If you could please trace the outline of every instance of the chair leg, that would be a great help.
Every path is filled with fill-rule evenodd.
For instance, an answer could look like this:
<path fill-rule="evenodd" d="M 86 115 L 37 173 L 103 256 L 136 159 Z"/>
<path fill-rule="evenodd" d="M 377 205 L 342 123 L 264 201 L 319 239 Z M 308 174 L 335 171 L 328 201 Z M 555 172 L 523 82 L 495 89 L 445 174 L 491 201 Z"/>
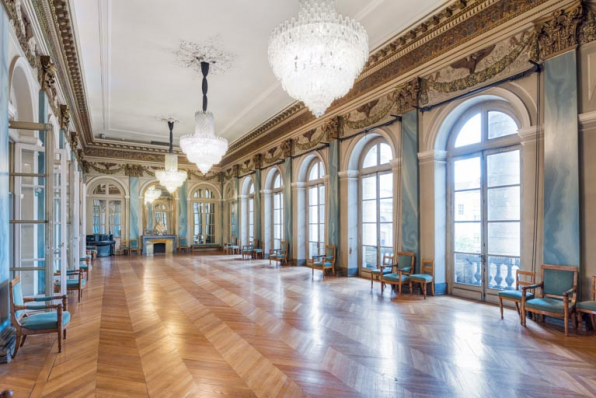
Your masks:
<path fill-rule="evenodd" d="M 515 304 L 516 310 L 518 313 L 519 315 L 520 311 L 519 304 L 516 300 Z"/>
<path fill-rule="evenodd" d="M 24 344 L 26 340 L 27 336 L 28 335 L 24 335 L 23 334 L 22 339 L 20 346 L 22 347 Z"/>
<path fill-rule="evenodd" d="M 371 291 L 373 288 L 373 282 L 374 276 L 372 272 L 371 271 L 370 277 L 371 275 Z"/>
<path fill-rule="evenodd" d="M 565 325 L 564 326 L 565 332 L 565 336 L 568 336 L 568 321 L 569 323 L 568 315 L 569 314 L 565 313 L 564 318 Z"/>
<path fill-rule="evenodd" d="M 431 283 L 431 291 L 433 298 L 435 295 L 435 284 L 434 279 Z"/>
<path fill-rule="evenodd" d="M 67 329 L 64 329 L 63 332 L 63 338 L 66 339 L 67 337 Z"/>
<path fill-rule="evenodd" d="M 384 291 L 384 284 L 382 280 L 382 276 L 381 279 L 381 292 L 383 295 Z"/>
<path fill-rule="evenodd" d="M 593 330 L 595 330 L 596 332 L 596 315 L 592 314 L 591 317 L 589 314 L 589 318 L 590 317 Z"/>
<path fill-rule="evenodd" d="M 501 297 L 499 297 L 499 301 L 500 311 L 501 319 L 504 319 L 503 305 L 503 301 Z"/>
<path fill-rule="evenodd" d="M 20 331 L 17 331 L 16 338 L 15 347 L 12 357 L 15 358 L 21 345 L 21 335 Z"/>
<path fill-rule="evenodd" d="M 400 280 L 400 283 L 398 285 L 398 295 L 400 295 L 401 297 L 402 289 L 402 284 Z"/>
<path fill-rule="evenodd" d="M 410 296 L 414 295 L 413 294 L 413 285 L 411 280 L 410 279 L 409 284 Z"/>
<path fill-rule="evenodd" d="M 427 282 L 424 282 L 423 286 L 424 294 L 424 298 L 426 301 L 427 293 Z"/>
<path fill-rule="evenodd" d="M 59 329 L 58 332 L 58 352 L 61 353 L 62 351 L 62 339 L 63 335 L 62 330 Z"/>
<path fill-rule="evenodd" d="M 311 275 L 311 279 L 314 280 L 314 268 L 312 268 L 311 271 L 312 271 Z"/>
<path fill-rule="evenodd" d="M 78 301 L 80 304 L 82 294 L 82 290 L 80 288 L 78 291 Z"/>

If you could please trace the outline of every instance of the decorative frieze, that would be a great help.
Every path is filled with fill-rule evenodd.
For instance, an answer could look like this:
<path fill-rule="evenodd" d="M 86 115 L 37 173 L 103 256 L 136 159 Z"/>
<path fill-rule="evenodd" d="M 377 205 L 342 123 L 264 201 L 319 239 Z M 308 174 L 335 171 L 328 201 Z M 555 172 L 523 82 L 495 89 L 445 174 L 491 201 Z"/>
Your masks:
<path fill-rule="evenodd" d="M 26 57 L 32 69 L 37 70 L 39 63 L 38 55 L 39 53 L 37 40 L 34 35 L 33 28 L 29 16 L 25 13 L 22 2 L 21 0 L 4 0 L 9 20 L 12 27 L 15 33 L 22 50 Z"/>
<path fill-rule="evenodd" d="M 584 8 L 580 2 L 570 8 L 556 11 L 545 21 L 538 21 L 536 25 L 537 39 L 539 44 L 540 58 L 545 59 L 550 58 L 577 46 L 579 42 L 580 27 L 585 17 Z"/>
<path fill-rule="evenodd" d="M 287 139 L 282 142 L 280 147 L 284 158 L 290 157 L 293 156 L 294 152 L 294 140 L 292 139 Z"/>

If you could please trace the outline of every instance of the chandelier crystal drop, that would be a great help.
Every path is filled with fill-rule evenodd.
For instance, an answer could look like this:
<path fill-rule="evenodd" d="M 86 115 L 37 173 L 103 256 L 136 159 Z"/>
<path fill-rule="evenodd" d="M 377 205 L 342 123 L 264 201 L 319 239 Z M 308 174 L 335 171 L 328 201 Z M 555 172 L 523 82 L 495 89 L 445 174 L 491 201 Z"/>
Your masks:
<path fill-rule="evenodd" d="M 195 113 L 195 130 L 194 134 L 184 135 L 180 140 L 180 146 L 182 150 L 187 156 L 188 160 L 196 164 L 199 169 L 203 174 L 207 174 L 213 165 L 219 163 L 226 152 L 228 148 L 228 141 L 221 137 L 215 136 L 215 128 L 214 117 L 212 113 L 207 111 L 207 81 L 206 77 L 209 70 L 209 63 L 203 62 L 201 64 L 203 76 L 203 108 Z"/>
<path fill-rule="evenodd" d="M 165 164 L 164 170 L 159 170 L 155 172 L 155 177 L 159 180 L 160 184 L 166 188 L 170 193 L 174 193 L 187 179 L 187 172 L 178 170 L 178 156 L 173 153 L 173 132 L 174 120 L 168 120 L 168 124 L 170 131 L 170 153 L 165 155 Z"/>
<path fill-rule="evenodd" d="M 269 40 L 268 55 L 270 64 L 276 77 L 291 97 L 304 103 L 316 117 L 322 116 L 333 101 L 346 95 L 361 72 L 368 59 L 369 51 L 368 37 L 364 28 L 357 22 L 337 13 L 334 0 L 299 0 L 300 8 L 298 18 L 287 21 L 274 30 Z"/>
<path fill-rule="evenodd" d="M 146 191 L 145 195 L 144 200 L 145 198 L 145 203 L 150 204 L 152 203 L 162 195 L 162 191 L 154 186 L 152 186 Z"/>

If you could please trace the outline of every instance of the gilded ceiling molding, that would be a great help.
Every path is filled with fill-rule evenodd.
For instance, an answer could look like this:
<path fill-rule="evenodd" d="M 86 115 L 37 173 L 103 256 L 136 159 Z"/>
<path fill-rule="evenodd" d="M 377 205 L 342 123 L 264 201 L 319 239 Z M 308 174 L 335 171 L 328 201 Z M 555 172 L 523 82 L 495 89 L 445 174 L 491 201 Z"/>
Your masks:
<path fill-rule="evenodd" d="M 541 59 L 548 59 L 578 46 L 580 34 L 580 27 L 586 16 L 583 5 L 579 2 L 568 8 L 556 11 L 546 18 L 535 23 L 536 28 L 539 51 Z"/>
<path fill-rule="evenodd" d="M 205 175 L 199 172 L 195 172 L 190 170 L 187 170 L 189 177 L 193 177 L 200 181 L 209 181 L 216 180 L 220 182 L 223 182 L 224 176 L 224 172 L 211 173 L 207 175 Z"/>

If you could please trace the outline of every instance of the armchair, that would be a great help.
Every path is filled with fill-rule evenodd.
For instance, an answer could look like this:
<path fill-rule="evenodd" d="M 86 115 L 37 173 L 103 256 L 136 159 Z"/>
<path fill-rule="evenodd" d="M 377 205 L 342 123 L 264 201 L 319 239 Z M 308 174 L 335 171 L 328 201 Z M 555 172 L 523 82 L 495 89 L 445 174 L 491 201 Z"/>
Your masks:
<path fill-rule="evenodd" d="M 86 256 L 88 257 L 81 257 L 79 261 L 80 261 L 79 265 L 79 269 L 86 274 L 86 278 L 89 279 L 89 271 L 91 267 L 91 260 L 90 256 Z"/>
<path fill-rule="evenodd" d="M 226 252 L 226 254 L 236 254 L 240 249 L 239 247 L 237 238 L 233 238 L 231 242 L 229 242 L 224 245 L 224 249 Z"/>
<path fill-rule="evenodd" d="M 434 272 L 434 260 L 427 260 L 423 259 L 421 262 L 421 274 L 411 274 L 409 277 L 409 282 L 410 296 L 413 292 L 413 283 L 419 283 L 423 290 L 424 295 L 424 299 L 426 299 L 427 293 L 427 284 L 430 283 L 431 285 L 431 292 L 434 297 L 435 293 Z"/>
<path fill-rule="evenodd" d="M 252 259 L 253 255 L 254 247 L 252 243 L 251 244 L 245 245 L 242 246 L 242 252 L 241 250 L 242 259 L 249 258 L 247 259 Z"/>
<path fill-rule="evenodd" d="M 261 260 L 264 256 L 264 251 L 262 247 L 261 248 L 259 239 L 255 238 L 253 242 L 253 255 L 255 259 L 258 259 L 260 256 Z"/>
<path fill-rule="evenodd" d="M 179 244 L 177 250 L 178 252 L 182 252 L 183 251 L 186 253 L 188 253 L 190 249 L 187 238 L 179 238 Z"/>
<path fill-rule="evenodd" d="M 583 313 L 585 314 L 590 318 L 593 330 L 596 330 L 596 276 L 592 276 L 591 281 L 591 301 L 585 301 L 578 303 L 576 307 L 577 315 L 577 321 L 579 325 L 579 330 L 581 330 L 582 320 Z"/>
<path fill-rule="evenodd" d="M 498 292 L 499 301 L 500 307 L 501 319 L 503 319 L 503 300 L 514 301 L 516 309 L 521 319 L 520 305 L 522 300 L 522 287 L 531 285 L 535 284 L 535 272 L 517 270 L 516 275 L 516 290 L 502 290 Z M 534 299 L 534 289 L 531 291 L 524 291 L 527 299 Z M 529 280 L 522 280 L 523 277 Z"/>
<path fill-rule="evenodd" d="M 381 266 L 377 265 L 377 269 L 372 269 L 370 270 L 371 282 L 371 290 L 373 287 L 373 282 L 375 277 L 380 278 L 381 270 L 382 269 L 385 274 L 389 274 L 392 271 L 391 266 L 394 262 L 394 258 L 393 254 L 384 254 Z"/>
<path fill-rule="evenodd" d="M 286 241 L 281 241 L 280 244 L 280 248 L 278 249 L 271 249 L 269 255 L 269 263 L 270 265 L 272 260 L 276 262 L 276 266 L 279 262 L 280 265 L 287 264 L 287 260 L 289 248 L 288 242 Z"/>
<path fill-rule="evenodd" d="M 28 335 L 53 333 L 58 333 L 58 351 L 62 352 L 62 338 L 66 339 L 66 328 L 70 321 L 71 316 L 67 309 L 67 299 L 66 295 L 46 297 L 41 297 L 27 298 L 23 297 L 20 276 L 18 276 L 10 282 L 10 287 L 9 292 L 12 324 L 16 329 L 16 342 L 13 357 L 16 357 L 19 347 L 23 346 Z M 51 312 L 45 312 L 30 314 L 25 312 L 32 309 L 39 310 L 56 310 Z M 45 305 L 39 306 L 25 306 L 26 302 L 45 302 Z M 61 304 L 50 304 L 54 300 L 62 300 Z"/>
<path fill-rule="evenodd" d="M 83 294 L 83 291 L 86 285 L 86 281 L 83 277 L 83 271 L 79 270 L 68 270 L 67 273 L 67 292 L 72 291 L 78 291 L 78 302 L 80 302 Z M 60 292 L 60 280 L 59 278 L 54 287 L 55 294 L 56 293 Z M 61 276 L 59 271 L 54 274 L 54 276 Z M 73 278 L 68 278 L 69 277 L 75 277 Z"/>
<path fill-rule="evenodd" d="M 531 312 L 538 315 L 560 318 L 564 318 L 564 323 L 565 335 L 568 336 L 568 323 L 572 314 L 575 310 L 578 273 L 578 268 L 574 266 L 549 265 L 545 264 L 541 266 L 542 276 L 542 282 L 522 287 L 522 304 L 521 308 L 522 324 L 526 327 L 526 312 Z M 526 296 L 526 291 L 532 289 L 541 288 L 541 297 L 536 297 L 529 300 Z"/>
<path fill-rule="evenodd" d="M 130 256 L 134 251 L 134 253 L 139 254 L 141 253 L 141 249 L 138 244 L 138 240 L 134 239 L 136 240 L 131 240 L 129 241 L 129 245 L 128 252 Z"/>
<path fill-rule="evenodd" d="M 129 252 L 130 248 L 128 245 L 127 241 L 123 240 L 120 246 L 120 252 L 122 255 L 129 254 L 127 255 L 131 254 Z"/>
<path fill-rule="evenodd" d="M 331 270 L 333 275 L 335 275 L 335 271 L 334 268 L 336 260 L 336 246 L 330 245 L 325 245 L 325 254 L 313 256 L 311 262 L 306 265 L 312 269 L 312 278 L 314 278 L 314 270 L 316 269 L 322 271 L 322 275 L 324 280 L 326 270 Z"/>
<path fill-rule="evenodd" d="M 391 273 L 385 273 L 384 271 L 388 266 L 381 265 L 380 277 L 381 285 L 381 292 L 383 295 L 385 284 L 392 285 L 394 290 L 394 286 L 398 285 L 398 294 L 401 294 L 403 284 L 409 284 L 409 276 L 415 268 L 415 254 L 410 252 L 397 252 L 397 263 L 390 265 Z"/>

